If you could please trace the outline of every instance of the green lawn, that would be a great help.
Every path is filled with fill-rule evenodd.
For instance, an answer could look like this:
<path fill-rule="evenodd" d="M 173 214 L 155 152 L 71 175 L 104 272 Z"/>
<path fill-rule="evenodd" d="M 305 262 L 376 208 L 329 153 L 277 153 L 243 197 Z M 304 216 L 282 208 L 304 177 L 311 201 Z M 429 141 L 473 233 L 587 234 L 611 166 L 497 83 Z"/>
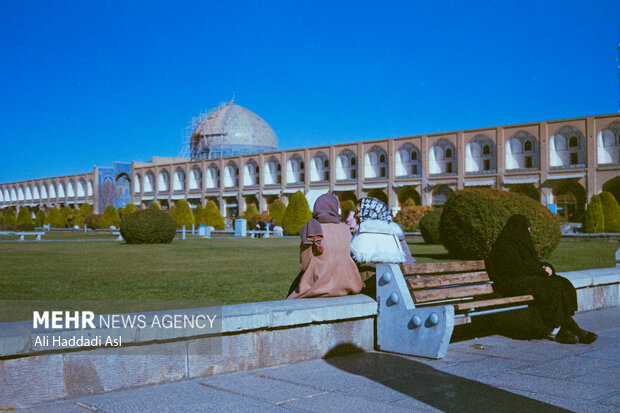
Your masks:
<path fill-rule="evenodd" d="M 226 238 L 214 239 L 176 240 L 166 245 L 128 245 L 121 242 L 78 242 L 0 243 L 0 300 L 214 300 L 227 304 L 284 299 L 291 282 L 298 273 L 298 237 L 262 239 L 242 239 Z M 589 240 L 576 242 L 562 242 L 551 259 L 559 271 L 615 266 L 614 253 L 619 246 L 617 242 Z M 426 245 L 413 237 L 409 242 L 413 254 L 421 263 L 451 260 L 442 246 Z"/>

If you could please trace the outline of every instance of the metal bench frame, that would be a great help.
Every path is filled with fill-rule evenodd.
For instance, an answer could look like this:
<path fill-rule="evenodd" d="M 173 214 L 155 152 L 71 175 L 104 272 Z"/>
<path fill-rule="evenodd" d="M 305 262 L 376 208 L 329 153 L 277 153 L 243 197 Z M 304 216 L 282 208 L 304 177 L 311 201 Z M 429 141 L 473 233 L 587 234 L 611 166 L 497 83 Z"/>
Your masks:
<path fill-rule="evenodd" d="M 492 297 L 492 284 L 484 270 L 484 261 L 466 261 L 455 263 L 419 264 L 405 266 L 405 274 L 416 274 L 416 277 L 405 279 L 401 265 L 377 263 L 376 290 L 376 297 L 378 305 L 377 316 L 377 346 L 379 350 L 438 359 L 445 356 L 455 325 L 470 323 L 473 316 L 516 310 L 527 308 L 533 301 L 533 297 L 529 295 L 502 298 Z"/>

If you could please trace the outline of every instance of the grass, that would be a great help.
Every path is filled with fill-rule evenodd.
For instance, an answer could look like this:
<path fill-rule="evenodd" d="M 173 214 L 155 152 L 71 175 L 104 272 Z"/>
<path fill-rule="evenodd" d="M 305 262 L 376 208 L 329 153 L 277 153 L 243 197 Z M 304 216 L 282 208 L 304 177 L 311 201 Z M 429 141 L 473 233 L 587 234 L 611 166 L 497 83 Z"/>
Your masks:
<path fill-rule="evenodd" d="M 298 237 L 247 239 L 221 238 L 217 239 L 175 240 L 171 244 L 157 245 L 130 245 L 119 242 L 80 242 L 0 243 L 0 300 L 214 300 L 226 304 L 275 300 L 284 298 L 291 282 L 298 273 Z M 597 240 L 562 242 L 550 260 L 560 272 L 591 268 L 610 267 L 615 265 L 614 255 L 619 243 Z M 419 239 L 412 238 L 408 240 L 413 254 L 420 263 L 444 261 L 451 261 L 443 247 L 439 245 L 426 245 Z"/>

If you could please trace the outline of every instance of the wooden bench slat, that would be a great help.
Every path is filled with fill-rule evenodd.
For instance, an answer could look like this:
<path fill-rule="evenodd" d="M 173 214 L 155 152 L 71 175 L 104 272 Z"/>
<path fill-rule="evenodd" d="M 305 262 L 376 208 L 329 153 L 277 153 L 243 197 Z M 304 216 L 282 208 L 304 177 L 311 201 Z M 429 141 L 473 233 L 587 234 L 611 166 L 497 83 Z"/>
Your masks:
<path fill-rule="evenodd" d="M 530 301 L 534 300 L 534 297 L 531 295 L 524 295 L 520 296 L 501 298 L 478 301 L 469 302 L 465 303 L 455 304 L 455 310 L 459 311 L 466 310 L 474 308 L 481 308 L 514 303 Z"/>
<path fill-rule="evenodd" d="M 422 303 L 432 301 L 447 299 L 458 298 L 491 294 L 493 293 L 492 286 L 491 284 L 481 284 L 479 285 L 473 285 L 457 287 L 442 288 L 423 290 L 416 290 L 412 291 L 412 295 L 417 303 Z"/>
<path fill-rule="evenodd" d="M 442 273 L 462 272 L 469 271 L 479 271 L 485 269 L 484 261 L 478 261 L 447 262 L 438 263 L 416 264 L 403 265 L 404 275 L 420 275 Z"/>
<path fill-rule="evenodd" d="M 419 278 L 408 278 L 406 279 L 410 289 L 413 290 L 428 288 L 474 283 L 489 282 L 490 280 L 486 272 L 482 271 L 483 272 L 475 272 L 429 276 L 423 276 Z"/>

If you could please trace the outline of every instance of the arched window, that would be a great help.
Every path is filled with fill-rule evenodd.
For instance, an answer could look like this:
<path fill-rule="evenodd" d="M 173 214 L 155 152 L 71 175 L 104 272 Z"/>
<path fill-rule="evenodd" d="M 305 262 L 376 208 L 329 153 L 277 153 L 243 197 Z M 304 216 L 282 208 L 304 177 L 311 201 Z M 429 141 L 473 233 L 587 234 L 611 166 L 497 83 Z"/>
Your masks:
<path fill-rule="evenodd" d="M 325 182 L 329 181 L 329 162 L 327 156 L 322 152 L 317 152 L 313 157 L 311 161 L 310 180 L 312 182 Z"/>
<path fill-rule="evenodd" d="M 41 198 L 44 199 L 48 199 L 48 195 L 47 184 L 45 183 L 44 182 L 41 186 Z"/>
<path fill-rule="evenodd" d="M 448 174 L 456 174 L 456 160 L 454 156 L 455 152 L 453 143 L 445 139 L 440 139 L 429 149 L 429 172 L 431 175 Z"/>
<path fill-rule="evenodd" d="M 524 144 L 524 152 L 528 152 L 532 151 L 532 142 L 530 140 L 526 140 Z"/>
<path fill-rule="evenodd" d="M 60 181 L 58 185 L 58 193 L 57 191 L 58 198 L 66 198 L 65 186 L 63 181 Z"/>
<path fill-rule="evenodd" d="M 145 174 L 144 185 L 144 192 L 146 193 L 150 193 L 154 192 L 155 188 L 155 181 L 154 174 L 150 171 Z"/>
<path fill-rule="evenodd" d="M 215 164 L 211 164 L 206 172 L 206 179 L 205 184 L 207 189 L 215 189 L 220 187 L 220 173 L 219 169 Z"/>
<path fill-rule="evenodd" d="M 157 188 L 159 192 L 168 192 L 170 189 L 170 178 L 169 174 L 166 170 L 162 170 L 158 175 L 158 179 Z"/>
<path fill-rule="evenodd" d="M 299 155 L 295 154 L 289 158 L 287 162 L 287 176 L 286 176 L 288 184 L 303 184 L 305 181 L 305 174 L 304 163 L 302 159 Z"/>
<path fill-rule="evenodd" d="M 40 199 L 40 192 L 38 184 L 35 184 L 33 188 L 33 198 L 36 200 Z"/>
<path fill-rule="evenodd" d="M 255 160 L 251 159 L 246 162 L 244 169 L 244 179 L 243 184 L 245 187 L 252 186 L 258 186 L 260 183 L 260 173 L 259 167 Z"/>
<path fill-rule="evenodd" d="M 87 196 L 92 197 L 93 195 L 93 184 L 91 180 L 89 180 L 87 186 Z"/>
<path fill-rule="evenodd" d="M 374 146 L 366 153 L 364 161 L 364 179 L 383 179 L 387 177 L 387 170 L 388 166 L 386 161 L 387 157 L 384 149 L 378 146 Z"/>
<path fill-rule="evenodd" d="M 86 184 L 83 178 L 78 181 L 77 192 L 77 196 L 80 197 L 85 197 L 86 195 Z"/>
<path fill-rule="evenodd" d="M 620 163 L 620 121 L 615 120 L 609 123 L 598 133 L 597 145 L 598 165 L 614 165 Z"/>
<path fill-rule="evenodd" d="M 223 185 L 225 188 L 238 187 L 239 185 L 239 169 L 234 161 L 229 161 L 224 168 L 224 178 Z"/>
<path fill-rule="evenodd" d="M 551 169 L 560 169 L 578 166 L 585 166 L 586 162 L 586 157 L 585 138 L 582 132 L 577 128 L 570 126 L 564 126 L 554 132 L 549 141 L 549 163 Z"/>
<path fill-rule="evenodd" d="M 186 183 L 186 178 L 184 170 L 180 168 L 177 168 L 174 173 L 173 176 L 173 191 L 176 192 L 183 192 L 185 191 Z"/>
<path fill-rule="evenodd" d="M 276 157 L 272 156 L 267 161 L 264 168 L 264 185 L 277 185 L 281 184 L 281 165 L 279 161 Z"/>
<path fill-rule="evenodd" d="M 492 173 L 496 171 L 496 166 L 495 143 L 487 136 L 483 134 L 478 134 L 466 144 L 465 151 L 465 159 L 466 173 L 469 174 Z"/>
<path fill-rule="evenodd" d="M 539 156 L 538 141 L 533 135 L 526 131 L 520 130 L 511 136 L 508 140 L 506 146 L 506 170 L 532 169 L 537 169 L 539 166 Z"/>
<path fill-rule="evenodd" d="M 356 180 L 357 178 L 356 156 L 351 150 L 345 149 L 337 156 L 336 161 L 336 181 L 349 181 Z"/>
<path fill-rule="evenodd" d="M 140 193 L 141 191 L 141 178 L 140 174 L 135 174 L 134 177 L 134 193 Z"/>
<path fill-rule="evenodd" d="M 68 183 L 67 197 L 75 197 L 75 185 L 73 181 L 71 179 Z"/>
<path fill-rule="evenodd" d="M 202 173 L 200 167 L 196 166 L 195 166 L 190 170 L 189 177 L 189 190 L 191 191 L 200 190 L 202 187 Z"/>
<path fill-rule="evenodd" d="M 397 150 L 395 158 L 395 177 L 419 176 L 421 173 L 421 165 L 418 161 L 419 157 L 419 151 L 417 147 L 409 143 L 405 143 Z"/>

